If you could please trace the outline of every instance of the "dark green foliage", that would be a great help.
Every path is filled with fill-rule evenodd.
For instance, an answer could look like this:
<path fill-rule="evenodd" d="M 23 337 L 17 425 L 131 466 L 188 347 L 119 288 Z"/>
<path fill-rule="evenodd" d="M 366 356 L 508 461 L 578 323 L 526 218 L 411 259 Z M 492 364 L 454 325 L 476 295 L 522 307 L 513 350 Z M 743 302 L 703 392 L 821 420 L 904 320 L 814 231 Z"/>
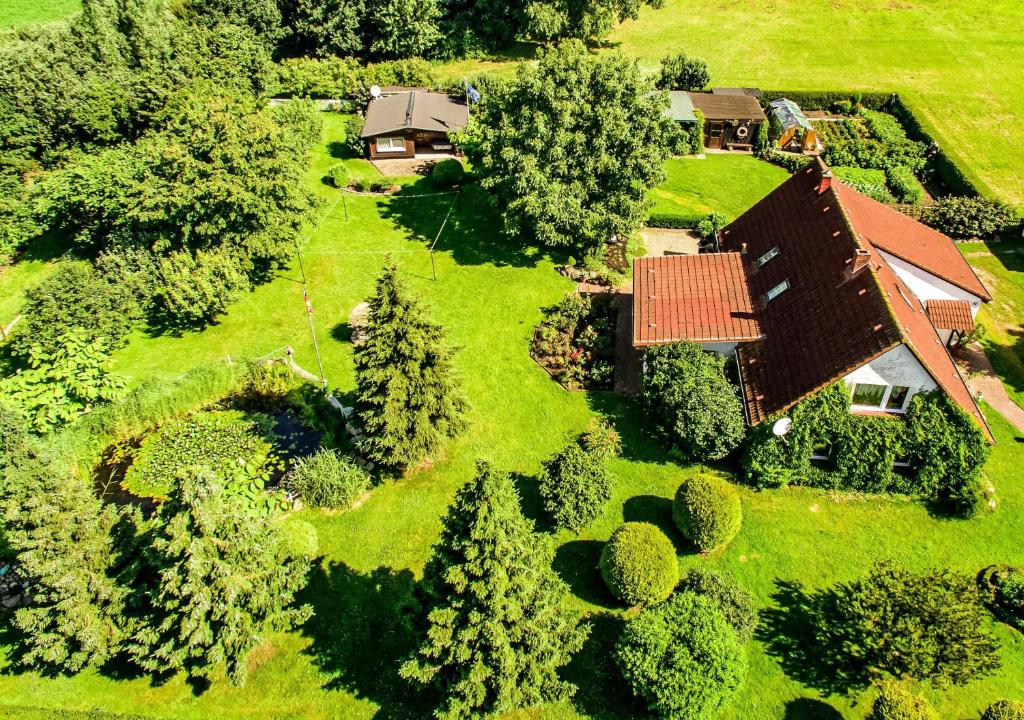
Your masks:
<path fill-rule="evenodd" d="M 920 204 L 924 199 L 924 192 L 911 169 L 902 165 L 893 165 L 886 170 L 886 176 L 889 187 L 899 202 L 913 204 Z"/>
<path fill-rule="evenodd" d="M 287 631 L 304 622 L 311 613 L 309 606 L 293 606 L 295 595 L 303 588 L 310 565 L 308 558 L 295 556 L 282 536 L 283 527 L 250 511 L 244 500 L 226 491 L 215 476 L 181 465 L 168 500 L 160 505 L 159 517 L 144 555 L 145 570 L 138 597 L 144 602 L 141 626 L 126 646 L 134 661 L 150 671 L 181 670 L 198 677 L 211 677 L 224 667 L 234 685 L 246 683 L 248 654 L 267 633 Z"/>
<path fill-rule="evenodd" d="M 857 117 L 835 122 L 818 122 L 815 127 L 825 147 L 821 158 L 830 166 L 848 166 L 886 170 L 902 166 L 913 173 L 919 173 L 925 166 L 925 144 L 908 139 L 906 133 L 896 118 L 888 114 L 867 109 L 861 109 Z"/>
<path fill-rule="evenodd" d="M 479 125 L 479 142 L 465 147 L 475 170 L 501 210 L 505 233 L 522 241 L 596 251 L 614 235 L 624 236 L 637 229 L 646 216 L 645 191 L 664 180 L 662 165 L 671 148 L 674 123 L 661 115 L 663 99 L 650 94 L 650 87 L 641 77 L 636 63 L 616 54 L 597 57 L 588 54 L 580 43 L 567 43 L 540 53 L 539 66 L 522 65 L 514 81 L 495 87 L 481 103 L 474 122 Z"/>
<path fill-rule="evenodd" d="M 368 473 L 351 459 L 330 448 L 320 448 L 315 454 L 299 459 L 287 480 L 287 487 L 301 499 L 304 503 L 316 507 L 346 510 L 371 489 L 371 481 Z"/>
<path fill-rule="evenodd" d="M 676 55 L 664 58 L 661 62 L 660 72 L 655 82 L 657 89 L 685 91 L 702 91 L 710 81 L 710 75 L 706 63 L 702 60 L 688 56 L 685 52 L 681 52 Z"/>
<path fill-rule="evenodd" d="M 465 174 L 465 170 L 461 162 L 456 159 L 446 159 L 435 164 L 431 171 L 431 179 L 438 185 L 444 187 L 453 186 L 461 182 Z"/>
<path fill-rule="evenodd" d="M 667 602 L 647 609 L 628 621 L 615 649 L 615 659 L 623 675 L 635 694 L 644 699 L 653 713 L 668 720 L 711 720 L 732 700 L 746 672 L 747 661 L 736 634 L 713 600 L 688 592 L 674 594 Z"/>
<path fill-rule="evenodd" d="M 893 473 L 893 463 L 905 454 L 904 440 L 908 425 L 900 418 L 870 417 L 850 415 L 837 431 L 832 455 L 835 476 L 842 479 L 842 488 L 869 492 L 881 489 L 900 491 L 906 489 L 906 483 Z"/>
<path fill-rule="evenodd" d="M 935 204 L 927 208 L 922 218 L 924 222 L 950 237 L 958 239 L 988 238 L 1000 232 L 1011 225 L 1021 221 L 1014 208 L 1001 201 L 980 197 L 969 197 L 951 196 L 938 199 Z"/>
<path fill-rule="evenodd" d="M 614 23 L 637 18 L 642 6 L 662 7 L 664 0 L 533 0 L 526 4 L 525 12 L 526 18 L 525 34 L 534 40 L 554 40 L 566 38 L 573 38 L 584 41 L 603 38 L 610 30 Z"/>
<path fill-rule="evenodd" d="M 128 517 L 110 505 L 104 505 L 93 495 L 89 480 L 66 473 L 23 432 L 21 420 L 0 406 L 0 503 L 6 544 L 16 556 L 21 570 L 31 584 L 32 604 L 15 611 L 13 623 L 24 635 L 25 646 L 22 660 L 26 665 L 53 671 L 73 672 L 105 662 L 115 653 L 124 629 L 120 618 L 126 594 L 115 580 L 117 551 L 112 549 L 111 532 Z"/>
<path fill-rule="evenodd" d="M 843 657 L 843 663 L 921 681 L 930 680 L 937 685 L 961 685 L 994 672 L 1000 665 L 998 641 L 992 632 L 975 583 L 969 576 L 946 569 L 936 569 L 917 574 L 890 563 L 877 563 L 862 579 L 837 585 L 829 591 L 818 595 L 815 602 L 818 609 L 815 636 L 819 646 Z"/>
<path fill-rule="evenodd" d="M 281 44 L 286 55 L 325 57 L 353 57 L 364 53 L 363 25 L 365 20 L 366 0 L 296 0 L 282 4 L 283 23 L 287 33 Z"/>
<path fill-rule="evenodd" d="M 518 495 L 509 475 L 480 462 L 475 479 L 459 490 L 443 522 L 442 534 L 425 569 L 422 589 L 427 612 L 418 653 L 401 667 L 401 676 L 439 688 L 442 700 L 435 716 L 448 719 L 476 718 L 566 699 L 576 690 L 557 673 L 583 645 L 590 628 L 578 624 L 577 613 L 564 606 L 569 590 L 551 568 L 553 549 L 548 536 L 534 534 L 532 523 L 522 515 Z"/>
<path fill-rule="evenodd" d="M 441 37 L 439 22 L 441 18 L 441 11 L 438 0 L 368 0 L 367 26 L 369 43 L 368 48 L 369 55 L 375 59 L 395 59 L 426 56 L 435 48 Z"/>
<path fill-rule="evenodd" d="M 702 553 L 721 548 L 729 544 L 739 531 L 742 523 L 742 511 L 738 492 L 726 481 L 713 475 L 700 475 L 684 481 L 678 489 L 673 504 L 673 518 L 683 535 Z"/>
<path fill-rule="evenodd" d="M 420 59 L 412 59 L 363 65 L 353 58 L 300 58 L 286 59 L 277 65 L 278 81 L 277 93 L 288 96 L 333 99 L 339 99 L 347 103 L 347 111 L 363 108 L 371 85 L 432 86 L 437 84 L 437 79 L 430 64 Z M 357 135 L 362 123 L 359 119 L 359 127 L 355 128 Z"/>
<path fill-rule="evenodd" d="M 446 438 L 454 436 L 464 427 L 465 400 L 459 390 L 452 366 L 453 351 L 446 342 L 442 328 L 431 321 L 419 301 L 409 290 L 400 276 L 396 265 L 389 261 L 377 281 L 374 295 L 370 300 L 370 318 L 362 340 L 354 350 L 358 418 L 365 428 L 367 440 L 362 448 L 367 457 L 390 467 L 405 467 L 414 464 L 435 453 Z"/>
<path fill-rule="evenodd" d="M 222 25 L 233 25 L 249 28 L 270 47 L 274 46 L 280 37 L 282 18 L 276 0 L 186 0 L 184 4 L 183 15 L 194 23 L 211 27 Z"/>
<path fill-rule="evenodd" d="M 1013 700 L 999 700 L 988 707 L 982 715 L 982 720 L 1024 720 L 1024 702 Z"/>
<path fill-rule="evenodd" d="M 538 483 L 545 510 L 552 519 L 556 527 L 577 531 L 594 521 L 601 513 L 611 496 L 611 481 L 606 462 L 618 453 L 618 433 L 606 426 L 599 426 L 562 449 L 552 458 L 546 461 Z"/>
<path fill-rule="evenodd" d="M 998 619 L 1024 631 L 1024 571 L 1020 567 L 1009 565 L 993 565 L 983 571 L 979 579 L 979 584 L 986 597 L 986 602 Z"/>
<path fill-rule="evenodd" d="M 679 579 L 675 548 L 662 531 L 652 524 L 639 522 L 627 522 L 614 531 L 603 549 L 599 564 L 602 576 L 614 596 L 630 606 L 641 604 L 650 605 L 662 602 L 671 594 Z"/>
<path fill-rule="evenodd" d="M 939 715 L 925 698 L 905 685 L 894 683 L 886 683 L 881 688 L 880 692 L 865 720 L 940 720 Z"/>
<path fill-rule="evenodd" d="M 687 458 L 698 461 L 720 460 L 730 454 L 743 440 L 745 428 L 742 408 L 737 390 L 725 376 L 725 359 L 705 352 L 695 343 L 682 342 L 650 348 L 647 352 L 644 379 L 644 399 L 673 450 Z"/>
<path fill-rule="evenodd" d="M 753 638 L 758 618 L 757 610 L 753 596 L 737 584 L 731 575 L 699 566 L 690 569 L 679 584 L 678 591 L 684 592 L 688 591 L 712 600 L 736 632 L 741 643 L 749 642 Z"/>
<path fill-rule="evenodd" d="M 103 338 L 111 349 L 122 346 L 133 321 L 141 320 L 141 310 L 129 287 L 111 282 L 86 262 L 65 262 L 50 276 L 26 292 L 22 312 L 24 319 L 18 326 L 11 340 L 11 350 L 26 357 L 33 346 L 47 353 L 55 352 L 60 346 L 62 337 L 72 330 L 79 330 L 89 341 Z"/>

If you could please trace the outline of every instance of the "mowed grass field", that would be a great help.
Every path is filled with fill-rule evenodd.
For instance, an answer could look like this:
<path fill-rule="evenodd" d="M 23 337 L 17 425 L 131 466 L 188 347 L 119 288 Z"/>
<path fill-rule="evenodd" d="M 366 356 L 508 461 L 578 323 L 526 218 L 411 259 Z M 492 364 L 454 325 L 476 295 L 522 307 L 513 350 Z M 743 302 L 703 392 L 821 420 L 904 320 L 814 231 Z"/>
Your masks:
<path fill-rule="evenodd" d="M 0 29 L 19 27 L 32 24 L 49 22 L 60 19 L 81 9 L 81 0 L 4 0 L 0 5 Z"/>
<path fill-rule="evenodd" d="M 461 198 L 438 245 L 435 282 L 426 249 L 448 209 L 452 196 L 384 199 L 343 195 L 320 181 L 333 159 L 326 143 L 336 138 L 338 116 L 326 115 L 325 141 L 312 166 L 308 182 L 324 200 L 324 221 L 310 236 L 302 254 L 327 374 L 332 388 L 343 396 L 355 387 L 346 324 L 349 311 L 370 292 L 376 274 L 389 253 L 459 348 L 456 363 L 470 406 L 469 427 L 427 471 L 377 487 L 361 507 L 341 515 L 304 511 L 319 530 L 323 556 L 304 595 L 317 614 L 300 632 L 272 637 L 253 653 L 250 683 L 240 690 L 217 678 L 205 692 L 196 692 L 178 676 L 157 684 L 147 677 L 118 677 L 91 671 L 72 677 L 46 678 L 10 665 L 11 649 L 0 646 L 0 718 L 5 706 L 107 710 L 164 718 L 348 720 L 429 718 L 429 698 L 416 694 L 396 676 L 398 663 L 412 648 L 401 622 L 403 607 L 440 531 L 440 519 L 457 488 L 470 478 L 479 457 L 518 474 L 524 510 L 544 528 L 536 487 L 540 463 L 598 414 L 613 420 L 623 436 L 624 455 L 613 463 L 614 495 L 603 516 L 581 534 L 557 533 L 554 567 L 571 587 L 570 605 L 594 625 L 590 641 L 565 673 L 580 687 L 572 702 L 510 714 L 505 720 L 628 720 L 646 716 L 618 675 L 610 655 L 626 614 L 606 591 L 596 566 L 602 543 L 622 520 L 646 520 L 660 525 L 676 543 L 683 566 L 703 564 L 728 570 L 755 595 L 767 616 L 791 601 L 777 594 L 785 582 L 812 589 L 861 574 L 875 559 L 893 558 L 915 569 L 945 563 L 972 574 L 992 562 L 1019 562 L 1024 512 L 1024 485 L 1020 478 L 1024 447 L 999 417 L 989 414 L 999 443 L 986 471 L 999 490 L 1000 511 L 963 522 L 935 518 L 919 504 L 896 498 L 873 498 L 797 488 L 760 493 L 741 487 L 745 524 L 734 544 L 710 557 L 691 554 L 671 522 L 670 501 L 681 480 L 702 468 L 680 466 L 667 457 L 638 402 L 604 393 L 568 393 L 552 381 L 528 356 L 529 339 L 543 309 L 574 287 L 554 270 L 554 258 L 510 244 L 499 234 L 495 214 L 472 188 Z M 137 335 L 115 358 L 115 368 L 134 384 L 153 376 L 174 376 L 202 363 L 259 356 L 289 343 L 303 366 L 315 368 L 297 266 L 235 304 L 217 326 L 178 337 Z M 786 635 L 768 625 L 750 649 L 750 671 L 733 704 L 721 714 L 722 720 L 860 719 L 874 697 L 871 690 L 824 696 L 799 669 L 813 666 L 813 657 L 781 649 Z M 1003 668 L 993 676 L 960 689 L 928 690 L 944 718 L 973 719 L 987 703 L 1005 696 L 1024 700 L 1024 635 L 998 625 Z M 708 193 L 699 201 L 718 211 L 740 211 L 720 199 L 736 195 L 724 184 L 719 199 Z M 406 193 L 433 190 L 422 181 Z"/>

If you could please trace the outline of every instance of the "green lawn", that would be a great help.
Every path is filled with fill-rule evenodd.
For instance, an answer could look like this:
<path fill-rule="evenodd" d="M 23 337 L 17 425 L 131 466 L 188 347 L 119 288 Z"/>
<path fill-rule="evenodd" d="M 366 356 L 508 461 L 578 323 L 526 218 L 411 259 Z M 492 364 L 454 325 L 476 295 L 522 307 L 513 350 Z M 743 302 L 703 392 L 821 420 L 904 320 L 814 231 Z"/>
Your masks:
<path fill-rule="evenodd" d="M 770 192 L 790 175 L 784 170 L 749 155 L 708 154 L 705 158 L 686 157 L 670 159 L 665 165 L 667 180 L 649 193 L 654 203 L 651 213 L 667 213 L 702 218 L 712 212 L 721 212 L 733 220 Z"/>
<path fill-rule="evenodd" d="M 602 542 L 623 519 L 652 521 L 662 526 L 678 544 L 684 565 L 703 563 L 728 569 L 769 608 L 780 580 L 818 586 L 859 574 L 876 558 L 893 557 L 915 568 L 946 562 L 972 573 L 992 562 L 1019 561 L 1024 492 L 1019 473 L 1024 450 L 998 416 L 991 419 L 999 442 L 987 471 L 999 489 L 1002 509 L 967 522 L 933 518 L 922 506 L 902 500 L 855 497 L 802 489 L 757 493 L 743 488 L 744 528 L 728 550 L 705 558 L 689 554 L 671 524 L 670 499 L 681 480 L 696 469 L 676 466 L 650 437 L 644 413 L 636 403 L 607 394 L 563 392 L 528 356 L 528 341 L 544 307 L 573 287 L 543 255 L 518 248 L 499 236 L 494 216 L 475 190 L 463 196 L 437 249 L 435 283 L 425 248 L 447 211 L 449 196 L 384 200 L 340 194 L 320 181 L 334 159 L 324 146 L 318 154 L 308 179 L 325 201 L 325 220 L 307 243 L 303 256 L 330 385 L 343 394 L 353 389 L 351 354 L 344 324 L 351 308 L 366 296 L 387 252 L 392 254 L 460 348 L 456 363 L 472 405 L 469 428 L 428 471 L 378 487 L 360 508 L 338 516 L 305 511 L 319 529 L 324 556 L 305 595 L 318 614 L 301 632 L 272 638 L 255 652 L 249 686 L 237 690 L 221 679 L 199 694 L 179 678 L 158 684 L 145 677 L 115 679 L 92 671 L 73 677 L 46 678 L 8 666 L 9 651 L 0 655 L 0 705 L 103 709 L 172 718 L 424 718 L 427 706 L 396 677 L 397 663 L 411 646 L 400 625 L 400 611 L 439 531 L 440 518 L 457 487 L 470 478 L 477 457 L 518 473 L 526 513 L 539 517 L 535 477 L 543 460 L 597 413 L 613 419 L 624 436 L 624 456 L 613 463 L 614 496 L 604 516 L 582 534 L 559 533 L 555 568 L 571 584 L 573 605 L 595 625 L 591 640 L 567 672 L 581 690 L 571 703 L 514 714 L 515 718 L 627 720 L 644 714 L 618 678 L 609 654 L 623 617 L 604 588 L 595 566 Z M 236 303 L 219 325 L 180 337 L 137 337 L 115 357 L 117 369 L 136 382 L 151 376 L 172 376 L 200 363 L 260 355 L 290 343 L 303 366 L 315 368 L 296 268 Z M 727 720 L 787 720 L 822 717 L 811 712 L 818 694 L 762 640 L 750 646 L 751 670 L 736 702 L 721 716 Z M 1024 697 L 1024 636 L 1001 627 L 1004 670 L 968 688 L 931 693 L 946 718 L 973 718 L 985 704 L 1001 697 Z M 845 718 L 862 718 L 871 693 L 827 699 Z M 733 213 L 742 209 L 705 200 L 712 208 Z M 326 114 L 329 141 L 337 117 Z"/>
<path fill-rule="evenodd" d="M 20 27 L 31 24 L 49 22 L 63 18 L 81 9 L 81 0 L 5 0 L 0 7 L 0 28 Z"/>

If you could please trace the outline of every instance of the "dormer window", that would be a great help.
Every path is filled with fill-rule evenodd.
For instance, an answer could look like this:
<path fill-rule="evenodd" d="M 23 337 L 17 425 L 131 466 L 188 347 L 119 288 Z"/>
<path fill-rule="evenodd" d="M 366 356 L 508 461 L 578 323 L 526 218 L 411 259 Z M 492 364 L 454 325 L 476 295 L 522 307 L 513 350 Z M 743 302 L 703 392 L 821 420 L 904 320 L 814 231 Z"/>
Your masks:
<path fill-rule="evenodd" d="M 772 259 L 780 254 L 780 250 L 778 246 L 774 246 L 756 260 L 757 267 L 762 267 Z"/>
<path fill-rule="evenodd" d="M 770 289 L 765 295 L 766 302 L 770 302 L 790 288 L 790 283 L 787 279 Z"/>

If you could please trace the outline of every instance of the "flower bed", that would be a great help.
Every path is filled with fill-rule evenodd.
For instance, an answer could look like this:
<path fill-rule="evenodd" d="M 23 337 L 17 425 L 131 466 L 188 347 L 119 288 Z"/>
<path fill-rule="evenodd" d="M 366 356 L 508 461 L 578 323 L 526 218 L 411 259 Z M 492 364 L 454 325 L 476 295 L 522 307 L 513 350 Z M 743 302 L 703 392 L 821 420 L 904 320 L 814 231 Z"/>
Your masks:
<path fill-rule="evenodd" d="M 531 356 L 556 380 L 569 390 L 612 390 L 614 379 L 615 330 L 618 304 L 615 294 L 587 295 L 568 293 L 559 304 L 546 310 L 546 319 L 536 328 L 531 346 Z"/>

